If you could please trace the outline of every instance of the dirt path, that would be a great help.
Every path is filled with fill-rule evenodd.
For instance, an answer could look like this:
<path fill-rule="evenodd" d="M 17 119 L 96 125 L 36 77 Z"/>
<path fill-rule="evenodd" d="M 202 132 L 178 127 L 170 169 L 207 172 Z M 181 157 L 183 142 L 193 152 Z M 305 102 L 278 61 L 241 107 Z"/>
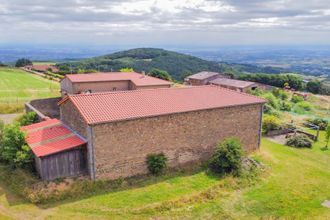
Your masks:
<path fill-rule="evenodd" d="M 4 121 L 5 124 L 9 124 L 13 122 L 13 120 L 19 116 L 21 114 L 17 113 L 14 113 L 16 114 L 0 114 L 0 120 Z"/>

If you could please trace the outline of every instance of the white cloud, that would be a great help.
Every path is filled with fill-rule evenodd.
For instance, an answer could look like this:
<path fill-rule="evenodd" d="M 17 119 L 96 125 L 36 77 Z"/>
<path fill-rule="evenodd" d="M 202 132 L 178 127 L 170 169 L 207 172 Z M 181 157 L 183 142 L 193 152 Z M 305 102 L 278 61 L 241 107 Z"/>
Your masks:
<path fill-rule="evenodd" d="M 234 12 L 235 8 L 232 6 L 224 3 L 220 1 L 193 0 L 137 0 L 139 1 L 128 2 L 124 2 L 118 3 L 112 7 L 112 10 L 117 13 L 135 15 L 142 15 L 146 13 L 158 12 L 163 13 L 180 13 L 186 10 L 198 10 L 206 12 Z"/>

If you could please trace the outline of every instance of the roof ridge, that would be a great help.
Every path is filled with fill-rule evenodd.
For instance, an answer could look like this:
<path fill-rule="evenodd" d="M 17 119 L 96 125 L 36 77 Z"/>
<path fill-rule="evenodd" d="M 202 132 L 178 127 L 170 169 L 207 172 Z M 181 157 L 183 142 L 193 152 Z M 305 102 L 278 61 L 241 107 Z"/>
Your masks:
<path fill-rule="evenodd" d="M 161 88 L 154 88 L 131 90 L 114 91 L 98 92 L 93 93 L 77 94 L 69 94 L 68 97 L 74 97 L 91 96 L 95 96 L 112 94 L 131 93 L 137 93 L 147 91 L 153 90 L 152 91 L 168 90 L 172 90 L 187 89 L 192 89 L 208 87 L 217 87 L 219 86 L 209 85 L 203 85 L 201 86 L 191 86 L 179 87 Z"/>

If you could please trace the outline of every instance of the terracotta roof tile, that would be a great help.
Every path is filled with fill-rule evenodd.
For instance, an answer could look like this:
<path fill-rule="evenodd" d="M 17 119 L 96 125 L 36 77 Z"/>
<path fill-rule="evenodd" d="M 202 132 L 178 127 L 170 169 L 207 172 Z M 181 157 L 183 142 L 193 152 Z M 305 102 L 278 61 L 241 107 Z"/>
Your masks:
<path fill-rule="evenodd" d="M 216 86 L 197 86 L 195 87 L 176 88 L 156 89 L 138 90 L 114 92 L 74 95 L 69 95 L 68 100 L 71 100 L 87 123 L 92 124 L 103 123 L 137 118 L 154 116 L 185 112 L 208 109 L 250 104 L 265 103 L 264 99 L 226 89 Z"/>
<path fill-rule="evenodd" d="M 172 83 L 168 81 L 145 75 L 133 72 L 112 72 L 110 73 L 99 73 L 77 74 L 67 74 L 66 76 L 70 81 L 74 83 L 83 82 L 87 82 L 118 81 L 131 81 L 137 86 L 142 86 L 163 85 L 171 85 Z"/>

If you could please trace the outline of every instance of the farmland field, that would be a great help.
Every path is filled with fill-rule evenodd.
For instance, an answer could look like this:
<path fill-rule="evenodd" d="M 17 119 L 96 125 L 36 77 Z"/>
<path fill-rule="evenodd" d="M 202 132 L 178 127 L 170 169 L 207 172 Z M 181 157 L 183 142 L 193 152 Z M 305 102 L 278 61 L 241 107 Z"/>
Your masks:
<path fill-rule="evenodd" d="M 263 139 L 260 151 L 255 153 L 254 157 L 264 163 L 267 168 L 260 178 L 250 184 L 240 184 L 240 179 L 230 177 L 220 178 L 208 175 L 204 172 L 168 178 L 162 176 L 156 181 L 147 179 L 144 185 L 125 187 L 121 189 L 101 193 L 81 198 L 74 198 L 58 202 L 38 206 L 28 203 L 7 189 L 5 184 L 0 181 L 0 215 L 16 219 L 48 218 L 53 219 L 124 219 L 131 218 L 138 219 L 145 218 L 166 219 L 170 218 L 181 219 L 217 219 L 221 218 L 232 219 L 247 219 L 260 218 L 273 219 L 277 218 L 300 219 L 330 219 L 330 209 L 321 206 L 322 201 L 330 200 L 330 171 L 329 167 L 330 155 L 330 150 L 326 151 L 320 150 L 324 145 L 324 131 L 322 137 L 311 149 L 296 149 L 288 147 Z"/>
<path fill-rule="evenodd" d="M 18 112 L 22 110 L 24 106 L 24 103 L 30 100 L 39 98 L 43 98 L 59 96 L 59 84 L 55 82 L 48 80 L 32 74 L 26 73 L 25 71 L 15 68 L 0 68 L 0 114 Z"/>

